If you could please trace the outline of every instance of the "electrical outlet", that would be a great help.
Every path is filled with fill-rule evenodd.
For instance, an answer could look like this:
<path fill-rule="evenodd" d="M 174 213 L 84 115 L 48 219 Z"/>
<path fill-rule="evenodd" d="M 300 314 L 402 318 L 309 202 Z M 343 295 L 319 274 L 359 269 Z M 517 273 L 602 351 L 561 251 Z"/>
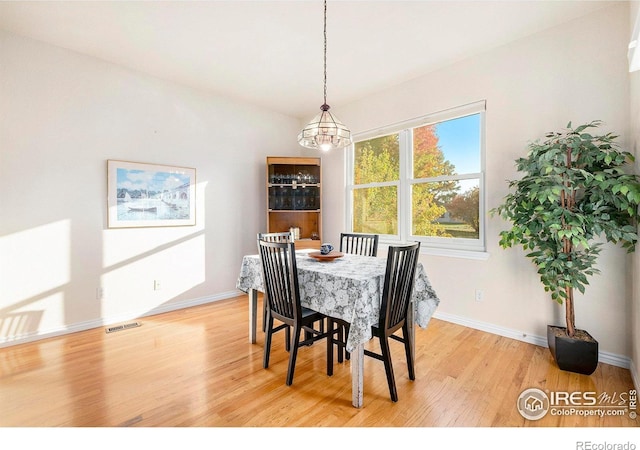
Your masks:
<path fill-rule="evenodd" d="M 161 289 L 161 285 L 160 280 L 154 280 L 154 290 L 159 290 Z"/>
<path fill-rule="evenodd" d="M 483 291 L 479 289 L 476 289 L 475 292 L 475 300 L 478 302 L 482 302 L 483 300 Z"/>

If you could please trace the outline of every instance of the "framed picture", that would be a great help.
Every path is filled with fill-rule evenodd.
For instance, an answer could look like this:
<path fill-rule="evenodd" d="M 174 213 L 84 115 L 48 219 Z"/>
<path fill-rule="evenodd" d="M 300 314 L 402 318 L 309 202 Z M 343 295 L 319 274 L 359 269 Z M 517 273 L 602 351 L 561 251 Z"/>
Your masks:
<path fill-rule="evenodd" d="M 108 228 L 143 227 L 186 226 L 195 225 L 195 169 L 180 167 L 113 160 L 107 160 L 108 184 Z"/>

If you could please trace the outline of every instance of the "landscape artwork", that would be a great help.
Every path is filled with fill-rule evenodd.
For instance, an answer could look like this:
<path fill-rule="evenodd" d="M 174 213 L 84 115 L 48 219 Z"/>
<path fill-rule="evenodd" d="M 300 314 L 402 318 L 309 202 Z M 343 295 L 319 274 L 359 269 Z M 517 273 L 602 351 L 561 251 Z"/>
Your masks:
<path fill-rule="evenodd" d="M 173 226 L 188 226 L 195 225 L 195 169 L 182 167 L 112 160 L 108 160 L 108 228 Z"/>

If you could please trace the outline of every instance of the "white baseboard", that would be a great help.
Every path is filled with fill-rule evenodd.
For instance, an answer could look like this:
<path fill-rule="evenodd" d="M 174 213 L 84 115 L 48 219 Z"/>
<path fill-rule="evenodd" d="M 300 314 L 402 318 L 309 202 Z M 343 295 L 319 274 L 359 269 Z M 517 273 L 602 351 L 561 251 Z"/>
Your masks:
<path fill-rule="evenodd" d="M 235 290 L 214 295 L 167 304 L 155 308 L 141 315 L 140 317 L 150 316 L 186 308 L 205 304 L 236 297 L 245 293 Z"/>
<path fill-rule="evenodd" d="M 540 336 L 532 335 L 516 330 L 497 326 L 493 324 L 473 320 L 463 317 L 439 312 L 435 312 L 433 316 L 434 318 L 490 333 L 525 342 L 543 347 L 548 347 L 547 336 Z M 632 370 L 632 378 L 633 376 L 634 367 L 629 357 L 608 352 L 599 351 L 599 361 L 603 363 L 623 368 Z M 638 387 L 637 374 L 634 378 L 634 384 Z"/>
<path fill-rule="evenodd" d="M 12 346 L 36 341 L 48 338 L 55 337 L 77 332 L 133 320 L 145 317 L 195 306 L 236 297 L 242 293 L 239 291 L 235 290 L 210 296 L 164 304 L 148 311 L 141 311 L 72 324 L 70 326 L 53 329 L 39 331 L 9 338 L 0 338 L 0 348 Z"/>

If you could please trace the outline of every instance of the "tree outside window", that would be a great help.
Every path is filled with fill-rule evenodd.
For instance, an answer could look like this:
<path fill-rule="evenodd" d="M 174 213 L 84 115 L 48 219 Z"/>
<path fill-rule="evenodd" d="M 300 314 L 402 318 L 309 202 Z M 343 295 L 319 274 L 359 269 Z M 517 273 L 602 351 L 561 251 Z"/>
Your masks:
<path fill-rule="evenodd" d="M 355 183 L 359 185 L 366 185 L 392 182 L 392 185 L 362 187 L 354 191 L 353 200 L 353 227 L 355 232 L 398 235 L 397 205 L 399 177 L 400 177 L 399 142 L 399 134 L 394 134 L 361 142 L 355 143 L 355 158 L 356 162 L 354 176 Z"/>

